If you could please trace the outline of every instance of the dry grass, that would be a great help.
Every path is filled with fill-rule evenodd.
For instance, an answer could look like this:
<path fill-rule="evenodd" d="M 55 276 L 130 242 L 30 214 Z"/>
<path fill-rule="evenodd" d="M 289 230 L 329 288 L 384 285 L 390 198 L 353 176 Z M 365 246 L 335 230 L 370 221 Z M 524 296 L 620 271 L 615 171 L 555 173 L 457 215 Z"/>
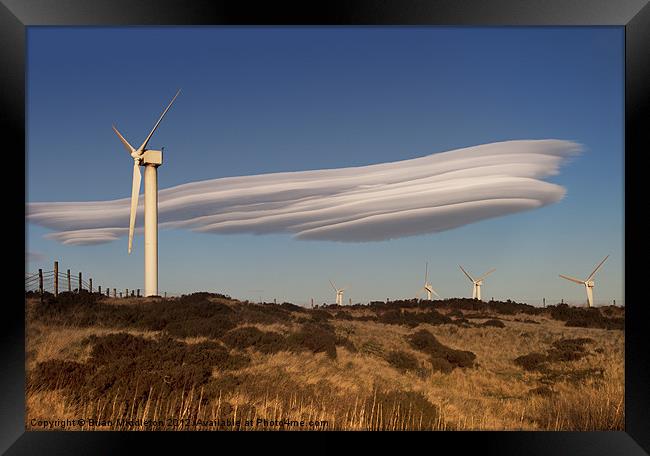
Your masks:
<path fill-rule="evenodd" d="M 193 430 L 230 429 L 254 430 L 267 429 L 340 429 L 517 430 L 622 430 L 624 426 L 624 335 L 622 331 L 564 326 L 563 322 L 540 315 L 498 315 L 505 328 L 479 326 L 489 318 L 472 318 L 472 326 L 422 324 L 414 328 L 368 321 L 328 319 L 337 337 L 349 338 L 356 351 L 337 345 L 335 358 L 323 353 L 284 351 L 265 354 L 252 347 L 232 352 L 244 355 L 251 361 L 233 370 L 214 368 L 209 382 L 164 394 L 159 384 L 140 385 L 137 394 L 117 391 L 111 394 L 82 399 L 59 389 L 31 388 L 27 393 L 27 429 L 45 428 L 31 420 L 86 419 L 85 425 L 65 428 L 89 430 L 132 430 L 155 429 Z M 92 345 L 82 342 L 92 335 L 103 336 L 120 332 L 150 340 L 158 340 L 162 332 L 136 329 L 50 325 L 31 320 L 28 313 L 27 336 L 27 372 L 40 363 L 55 359 L 88 363 Z M 427 330 L 444 346 L 475 353 L 474 367 L 455 368 L 447 374 L 431 368 L 429 356 L 409 345 L 408 336 L 419 330 Z M 512 360 L 532 352 L 546 353 L 561 338 L 591 338 L 594 342 L 586 345 L 586 356 L 573 361 L 552 361 L 542 370 L 525 371 Z M 302 319 L 311 318 L 308 313 L 296 313 L 286 322 L 238 324 L 288 336 L 300 330 Z M 408 370 L 391 364 L 391 353 L 402 352 L 410 362 Z M 222 341 L 204 336 L 175 338 L 189 345 Z M 371 309 L 344 309 L 355 316 L 373 316 Z M 140 422 L 126 424 L 118 420 L 163 420 L 162 426 Z M 304 421 L 303 426 L 280 426 L 273 420 Z M 105 420 L 106 426 L 90 426 L 89 418 Z M 420 365 L 420 369 L 412 369 L 413 358 Z M 595 373 L 596 368 L 604 370 L 602 376 Z"/>

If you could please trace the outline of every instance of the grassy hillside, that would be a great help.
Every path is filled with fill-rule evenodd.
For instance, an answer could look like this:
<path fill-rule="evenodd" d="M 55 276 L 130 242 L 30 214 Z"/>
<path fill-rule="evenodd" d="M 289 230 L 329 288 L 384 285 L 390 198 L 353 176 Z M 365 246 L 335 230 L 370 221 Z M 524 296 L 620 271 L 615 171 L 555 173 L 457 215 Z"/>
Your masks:
<path fill-rule="evenodd" d="M 65 425 L 66 429 L 101 430 L 326 429 L 390 429 L 465 430 L 509 429 L 572 430 L 622 430 L 624 423 L 624 310 L 620 308 L 579 309 L 561 305 L 542 309 L 511 302 L 484 303 L 468 299 L 437 301 L 406 301 L 314 309 L 306 309 L 290 304 L 253 304 L 214 294 L 197 293 L 179 298 L 115 299 L 95 295 L 62 293 L 58 298 L 27 298 L 27 429 L 62 429 L 64 425 L 54 419 L 86 420 Z"/>

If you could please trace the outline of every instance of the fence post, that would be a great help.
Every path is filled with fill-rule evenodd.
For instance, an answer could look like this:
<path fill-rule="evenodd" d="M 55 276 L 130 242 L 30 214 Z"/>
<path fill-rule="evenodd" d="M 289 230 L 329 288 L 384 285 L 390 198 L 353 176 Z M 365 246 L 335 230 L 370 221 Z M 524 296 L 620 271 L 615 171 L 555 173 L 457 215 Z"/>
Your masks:
<path fill-rule="evenodd" d="M 352 301 L 350 297 L 349 300 L 349 305 L 352 305 Z"/>
<path fill-rule="evenodd" d="M 311 299 L 311 308 L 315 307 L 314 306 L 314 302 L 312 297 Z"/>
<path fill-rule="evenodd" d="M 113 297 L 116 298 L 117 296 L 117 292 L 115 287 L 113 290 Z"/>
<path fill-rule="evenodd" d="M 137 289 L 137 296 L 139 299 L 140 295 L 140 289 Z"/>
<path fill-rule="evenodd" d="M 39 290 L 41 297 L 43 294 L 43 274 L 42 269 L 40 269 L 38 270 L 39 278 Z"/>
<path fill-rule="evenodd" d="M 92 295 L 92 289 L 93 291 L 92 284 L 92 278 L 89 278 L 89 291 Z"/>
<path fill-rule="evenodd" d="M 67 271 L 68 293 L 69 292 L 71 292 L 71 273 L 69 268 Z"/>
<path fill-rule="evenodd" d="M 98 286 L 98 294 L 101 295 L 102 295 L 102 293 L 101 286 Z"/>
<path fill-rule="evenodd" d="M 131 297 L 135 297 L 135 291 L 133 290 L 131 290 Z"/>
<path fill-rule="evenodd" d="M 125 290 L 125 297 L 128 298 L 129 294 L 128 288 L 126 289 Z"/>
<path fill-rule="evenodd" d="M 78 293 L 81 293 L 82 289 L 82 274 L 83 273 L 79 272 L 78 287 Z"/>
<path fill-rule="evenodd" d="M 122 292 L 119 293 L 120 298 L 122 298 Z"/>
<path fill-rule="evenodd" d="M 56 298 L 58 295 L 58 261 L 55 261 L 54 264 L 54 294 Z"/>
<path fill-rule="evenodd" d="M 167 298 L 167 292 L 164 292 L 164 297 Z"/>

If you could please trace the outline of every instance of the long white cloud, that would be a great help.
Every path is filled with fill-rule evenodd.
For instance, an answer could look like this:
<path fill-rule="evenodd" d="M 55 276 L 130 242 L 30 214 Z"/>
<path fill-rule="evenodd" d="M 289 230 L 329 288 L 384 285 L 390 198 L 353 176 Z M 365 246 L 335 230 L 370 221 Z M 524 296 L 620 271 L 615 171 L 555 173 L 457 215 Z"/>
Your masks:
<path fill-rule="evenodd" d="M 485 219 L 540 207 L 559 201 L 565 194 L 565 188 L 539 179 L 557 174 L 561 163 L 583 149 L 578 143 L 559 140 L 516 140 L 475 146 L 401 161 L 349 168 L 277 173 L 215 179 L 184 184 L 159 191 L 159 227 L 215 233 L 289 233 L 300 239 L 360 242 L 383 240 L 446 230 Z M 29 222 L 55 230 L 45 236 L 68 245 L 86 245 L 110 242 L 128 234 L 130 198 L 117 200 L 84 202 L 28 202 L 27 217 Z M 140 227 L 143 220 L 143 202 L 141 197 L 137 218 Z"/>

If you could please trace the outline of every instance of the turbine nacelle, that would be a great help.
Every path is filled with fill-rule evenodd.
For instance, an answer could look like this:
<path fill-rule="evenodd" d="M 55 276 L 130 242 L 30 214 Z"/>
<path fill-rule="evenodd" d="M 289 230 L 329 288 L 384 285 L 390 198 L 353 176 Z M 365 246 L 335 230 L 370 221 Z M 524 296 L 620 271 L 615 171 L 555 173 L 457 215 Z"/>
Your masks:
<path fill-rule="evenodd" d="M 163 161 L 163 156 L 162 151 L 158 150 L 147 150 L 142 154 L 141 163 L 143 165 L 151 165 L 158 166 L 162 165 Z"/>
<path fill-rule="evenodd" d="M 137 150 L 130 154 L 134 160 L 135 164 L 139 166 L 143 166 L 150 165 L 158 166 L 162 165 L 163 161 L 162 150 L 146 150 L 138 154 Z"/>

